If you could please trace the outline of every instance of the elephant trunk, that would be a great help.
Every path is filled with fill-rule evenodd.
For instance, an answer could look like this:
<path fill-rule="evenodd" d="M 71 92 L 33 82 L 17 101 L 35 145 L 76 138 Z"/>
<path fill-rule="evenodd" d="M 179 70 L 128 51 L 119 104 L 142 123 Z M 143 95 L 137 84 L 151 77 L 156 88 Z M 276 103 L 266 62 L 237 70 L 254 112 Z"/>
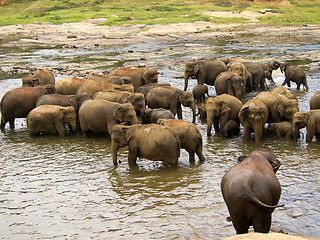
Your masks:
<path fill-rule="evenodd" d="M 190 77 L 188 73 L 185 73 L 184 76 L 184 80 L 185 84 L 184 87 L 184 91 L 186 91 L 188 86 L 188 81 L 189 77 Z"/>
<path fill-rule="evenodd" d="M 117 151 L 119 147 L 118 146 L 117 142 L 113 139 L 112 139 L 111 143 L 112 157 L 114 165 L 115 166 L 119 165 L 118 164 L 117 159 Z"/>
<path fill-rule="evenodd" d="M 193 116 L 193 120 L 192 123 L 195 123 L 196 119 L 196 108 L 194 102 L 191 106 Z"/>
<path fill-rule="evenodd" d="M 299 128 L 297 127 L 295 123 L 292 124 L 292 125 L 293 138 L 296 142 L 299 136 L 300 136 L 299 132 Z"/>
<path fill-rule="evenodd" d="M 262 120 L 258 120 L 258 121 L 254 123 L 252 127 L 254 131 L 255 137 L 255 141 L 256 145 L 261 145 L 262 133 L 263 123 L 262 125 Z"/>
<path fill-rule="evenodd" d="M 213 117 L 211 117 L 207 116 L 207 136 L 211 136 L 212 134 L 211 133 L 213 121 Z"/>

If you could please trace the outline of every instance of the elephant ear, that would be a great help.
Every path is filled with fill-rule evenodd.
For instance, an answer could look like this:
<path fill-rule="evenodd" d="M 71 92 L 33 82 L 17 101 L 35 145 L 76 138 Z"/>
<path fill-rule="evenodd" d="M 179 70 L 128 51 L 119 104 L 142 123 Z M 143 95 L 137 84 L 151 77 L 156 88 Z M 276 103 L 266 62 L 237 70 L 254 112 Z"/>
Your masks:
<path fill-rule="evenodd" d="M 133 134 L 131 130 L 127 128 L 124 129 L 125 133 L 125 138 L 128 143 L 131 138 Z"/>
<path fill-rule="evenodd" d="M 32 80 L 33 86 L 39 86 L 40 84 L 40 80 L 36 78 L 37 79 L 34 79 Z"/>
<path fill-rule="evenodd" d="M 284 114 L 284 103 L 282 102 L 280 102 L 276 105 L 276 109 L 278 113 L 279 113 L 282 118 Z"/>
<path fill-rule="evenodd" d="M 69 98 L 68 103 L 67 101 L 68 106 L 72 106 L 73 107 L 77 110 L 79 109 L 78 102 L 76 96 L 73 96 Z"/>
<path fill-rule="evenodd" d="M 247 106 L 243 107 L 240 111 L 238 117 L 239 115 L 239 119 L 241 119 L 245 122 L 247 118 L 247 112 L 249 108 L 249 106 Z"/>
<path fill-rule="evenodd" d="M 226 113 L 230 111 L 231 109 L 228 104 L 222 101 L 219 105 L 220 105 L 221 115 Z"/>
<path fill-rule="evenodd" d="M 125 111 L 123 107 L 121 106 L 117 108 L 116 108 L 113 113 L 113 117 L 120 122 L 124 121 L 123 120 L 124 111 Z"/>
<path fill-rule="evenodd" d="M 194 68 L 194 73 L 197 74 L 200 69 L 200 63 L 195 63 Z"/>
<path fill-rule="evenodd" d="M 176 100 L 180 100 L 179 99 L 182 93 L 181 90 L 177 90 L 179 89 L 175 90 L 173 94 L 173 98 Z"/>
<path fill-rule="evenodd" d="M 59 108 L 59 116 L 62 121 L 65 115 L 65 108 L 61 108 L 60 110 Z"/>

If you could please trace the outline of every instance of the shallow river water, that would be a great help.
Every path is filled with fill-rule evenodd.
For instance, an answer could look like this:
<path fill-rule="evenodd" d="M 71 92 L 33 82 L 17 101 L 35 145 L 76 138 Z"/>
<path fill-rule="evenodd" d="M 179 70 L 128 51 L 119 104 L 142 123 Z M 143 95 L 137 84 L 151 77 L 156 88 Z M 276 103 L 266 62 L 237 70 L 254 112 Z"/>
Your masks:
<path fill-rule="evenodd" d="M 16 119 L 16 128 L 13 132 L 6 125 L 6 132 L 0 132 L 0 239 L 190 239 L 200 237 L 204 239 L 221 239 L 236 234 L 232 224 L 226 221 L 228 211 L 221 195 L 220 182 L 226 170 L 235 164 L 238 156 L 248 154 L 256 148 L 253 138 L 249 141 L 243 141 L 243 127 L 239 137 L 225 139 L 217 135 L 207 138 L 206 133 L 206 124 L 197 120 L 196 124 L 203 136 L 203 149 L 206 160 L 204 164 L 189 165 L 188 154 L 182 149 L 178 169 L 165 168 L 161 163 L 138 159 L 138 169 L 129 169 L 127 162 L 127 148 L 121 149 L 118 157 L 123 162 L 115 169 L 111 158 L 110 139 L 106 136 L 93 136 L 85 139 L 82 135 L 67 134 L 63 139 L 54 133 L 37 137 L 30 137 L 27 130 L 25 119 Z M 272 150 L 283 164 L 277 174 L 282 187 L 280 203 L 286 205 L 274 210 L 271 231 L 283 230 L 292 235 L 320 237 L 320 160 L 320 144 L 314 141 L 307 145 L 304 139 L 293 141 L 264 137 L 261 148 Z M 169 82 L 176 87 L 183 88 L 183 79 L 174 79 L 175 76 L 183 73 L 184 63 L 179 64 L 179 59 L 211 55 L 210 52 L 180 51 L 186 43 L 177 43 L 170 45 L 137 45 L 99 51 L 51 49 L 32 49 L 21 51 L 17 49 L 2 49 L 1 61 L 8 66 L 23 62 L 39 65 L 54 66 L 68 62 L 88 64 L 92 61 L 102 61 L 107 59 L 106 66 L 122 65 L 124 56 L 120 57 L 117 53 L 146 51 L 159 53 L 149 57 L 155 61 L 159 60 L 166 62 L 159 67 L 159 82 Z M 252 56 L 268 58 L 270 51 L 278 60 L 284 60 L 284 55 L 318 49 L 320 45 L 308 44 L 284 44 L 276 49 L 269 45 L 227 42 L 208 42 L 198 43 L 208 47 L 219 46 L 215 56 L 224 57 L 241 57 Z M 291 89 L 299 98 L 300 111 L 309 111 L 309 99 L 320 87 L 319 83 L 320 73 L 312 61 L 291 62 L 301 65 L 306 70 L 310 91 L 296 91 L 294 83 Z M 21 86 L 21 76 L 3 75 L 0 81 L 0 98 L 9 90 Z M 274 76 L 277 85 L 281 85 L 284 77 L 278 70 Z M 191 110 L 183 108 L 183 118 L 191 122 Z M 188 89 L 191 90 L 196 81 L 190 80 Z M 215 96 L 214 88 L 210 86 L 210 95 Z M 252 98 L 256 93 L 250 93 L 246 99 Z M 56 80 L 67 76 L 57 75 Z M 59 58 L 49 57 L 56 54 Z M 89 59 L 94 55 L 96 60 Z"/>

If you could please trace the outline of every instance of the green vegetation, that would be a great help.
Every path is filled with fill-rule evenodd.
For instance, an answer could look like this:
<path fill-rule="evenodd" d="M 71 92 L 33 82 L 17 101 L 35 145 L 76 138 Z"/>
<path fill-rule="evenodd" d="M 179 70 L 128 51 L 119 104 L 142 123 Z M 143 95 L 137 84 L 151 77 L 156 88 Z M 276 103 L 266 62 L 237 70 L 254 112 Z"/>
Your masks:
<path fill-rule="evenodd" d="M 219 18 L 201 14 L 199 12 L 218 11 L 231 11 L 235 12 L 244 11 L 257 11 L 267 8 L 280 15 L 266 16 L 262 15 L 259 19 L 261 23 L 268 24 L 284 24 L 288 25 L 303 24 L 313 24 L 320 23 L 320 0 L 290 0 L 291 5 L 287 6 L 267 5 L 261 5 L 255 4 L 251 1 L 239 0 L 219 1 L 221 0 L 137 0 L 133 1 L 129 0 L 6 0 L 6 4 L 0 5 L 0 25 L 21 24 L 27 24 L 37 22 L 49 22 L 57 24 L 65 22 L 77 22 L 93 18 L 107 18 L 103 25 L 120 25 L 174 23 L 183 22 L 204 21 L 220 23 L 244 23 L 249 21 L 243 18 Z M 1 4 L 5 0 L 0 0 Z"/>

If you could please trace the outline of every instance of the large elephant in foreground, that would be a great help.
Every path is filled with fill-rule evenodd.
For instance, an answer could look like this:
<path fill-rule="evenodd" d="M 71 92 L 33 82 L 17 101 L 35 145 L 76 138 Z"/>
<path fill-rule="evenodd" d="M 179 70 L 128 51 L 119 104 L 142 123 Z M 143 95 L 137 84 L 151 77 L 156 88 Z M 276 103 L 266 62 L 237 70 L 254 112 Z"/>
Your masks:
<path fill-rule="evenodd" d="M 234 120 L 238 122 L 239 121 L 238 114 L 242 106 L 242 102 L 238 99 L 235 97 L 228 94 L 224 94 L 214 97 L 209 97 L 206 102 L 205 108 L 207 115 L 207 135 L 209 136 L 211 135 L 212 123 L 214 126 L 215 132 L 219 132 L 221 127 L 229 120 Z"/>
<path fill-rule="evenodd" d="M 118 125 L 114 126 L 112 131 L 111 138 L 111 142 L 112 156 L 114 165 L 118 165 L 117 156 L 117 150 L 120 148 L 128 145 L 129 148 L 128 159 L 129 166 L 135 166 L 137 158 L 144 158 L 155 161 L 164 161 L 164 164 L 167 164 L 173 167 L 178 167 L 178 159 L 180 155 L 180 142 L 179 137 L 175 134 L 173 130 L 168 127 L 163 126 L 155 124 L 151 124 L 141 125 L 135 124 L 137 125 L 128 126 Z"/>
<path fill-rule="evenodd" d="M 211 85 L 213 86 L 217 76 L 222 72 L 227 71 L 227 67 L 224 62 L 221 61 L 216 59 L 207 59 L 205 60 L 201 60 L 192 62 L 188 62 L 185 64 L 184 79 L 185 82 L 184 91 L 186 91 L 188 86 L 188 79 L 191 77 L 195 77 L 197 80 L 198 84 L 202 84 L 206 83 L 207 85 Z"/>
<path fill-rule="evenodd" d="M 256 150 L 247 156 L 243 156 L 239 158 L 239 163 L 228 170 L 223 177 L 221 183 L 221 188 L 223 197 L 229 211 L 232 223 L 235 229 L 237 234 L 241 234 L 248 233 L 248 229 L 252 224 L 255 232 L 268 233 L 270 229 L 272 214 L 275 208 L 280 207 L 278 204 L 281 193 L 281 186 L 275 174 L 280 166 L 280 162 L 272 152 L 265 150 Z"/>
<path fill-rule="evenodd" d="M 130 125 L 134 124 L 138 124 L 136 113 L 131 103 L 122 104 L 99 99 L 100 100 L 89 100 L 84 102 L 81 106 L 79 112 L 79 117 L 81 130 L 84 136 L 88 136 L 92 132 L 98 132 L 109 133 L 111 136 L 111 131 L 114 125 L 118 124 L 123 123 Z"/>
<path fill-rule="evenodd" d="M 74 95 L 76 94 L 79 87 L 87 81 L 87 79 L 83 79 L 75 77 L 65 77 L 67 78 L 63 78 L 57 81 L 56 81 L 55 85 L 56 91 L 57 94 L 70 95 Z"/>
<path fill-rule="evenodd" d="M 239 119 L 244 128 L 244 138 L 247 140 L 251 139 L 250 138 L 250 134 L 251 130 L 253 130 L 255 138 L 255 142 L 258 146 L 259 145 L 261 144 L 262 134 L 265 123 L 266 124 L 268 117 L 268 110 L 265 104 L 257 100 L 253 99 L 244 104 L 241 108 L 239 112 Z"/>
<path fill-rule="evenodd" d="M 317 91 L 311 98 L 309 102 L 310 104 L 310 110 L 320 109 L 320 91 Z"/>
<path fill-rule="evenodd" d="M 199 130 L 196 126 L 196 125 L 185 121 L 180 119 L 159 119 L 157 123 L 161 125 L 167 126 L 174 130 L 174 131 L 179 137 L 181 145 L 181 148 L 186 150 L 189 154 L 189 162 L 192 164 L 196 163 L 195 162 L 195 155 L 196 153 L 201 163 L 205 161 L 205 157 L 203 156 L 202 147 L 203 146 L 202 141 L 202 136 Z"/>
<path fill-rule="evenodd" d="M 15 118 L 26 118 L 29 112 L 36 107 L 36 103 L 39 97 L 46 94 L 50 94 L 55 93 L 55 89 L 53 85 L 49 84 L 44 86 L 30 87 L 25 87 L 13 89 L 9 91 L 2 97 L 1 104 L 1 131 L 5 128 L 6 123 L 9 122 L 11 130 L 15 128 L 14 122 Z"/>
<path fill-rule="evenodd" d="M 146 100 L 146 104 L 147 104 L 149 108 L 162 108 L 169 109 L 174 115 L 177 114 L 178 118 L 178 119 L 182 119 L 182 109 L 181 104 L 186 107 L 190 107 L 192 111 L 193 117 L 192 122 L 195 123 L 196 113 L 195 105 L 193 97 L 191 92 L 184 91 L 174 87 L 170 87 L 164 86 L 166 87 L 160 87 L 151 89 L 147 94 L 145 98 Z"/>
<path fill-rule="evenodd" d="M 42 105 L 31 110 L 27 117 L 27 125 L 30 135 L 36 135 L 42 133 L 47 133 L 55 129 L 59 134 L 60 137 L 63 137 L 65 134 L 65 124 L 68 124 L 71 131 L 75 131 L 77 127 L 76 112 L 74 108 L 70 106 L 71 107 L 65 107 L 53 105 Z"/>
<path fill-rule="evenodd" d="M 28 87 L 43 86 L 49 84 L 55 85 L 55 78 L 53 74 L 50 71 L 41 69 L 43 70 L 38 71 L 32 75 L 30 76 L 26 76 L 22 78 L 22 87 Z"/>
<path fill-rule="evenodd" d="M 295 113 L 299 111 L 298 102 L 296 99 L 290 99 L 284 95 L 274 92 L 260 92 L 254 99 L 264 103 L 267 106 L 268 110 L 268 116 L 269 114 L 268 121 L 270 123 L 275 122 L 290 121 L 291 123 L 294 113 Z"/>
<path fill-rule="evenodd" d="M 316 110 L 312 110 L 305 112 L 296 112 L 293 117 L 292 127 L 293 135 L 294 139 L 297 140 L 300 135 L 299 134 L 299 129 L 306 127 L 306 142 L 311 142 L 314 136 L 316 136 L 317 141 L 320 141 L 320 110 L 318 109 Z"/>
<path fill-rule="evenodd" d="M 137 68 L 119 68 L 121 69 L 116 69 L 111 71 L 108 75 L 113 76 L 129 77 L 132 79 L 132 83 L 135 91 L 141 86 L 146 84 L 153 83 L 157 83 L 158 81 L 158 72 L 157 70 L 153 68 L 149 69 Z"/>
<path fill-rule="evenodd" d="M 286 83 L 289 88 L 291 86 L 290 81 L 295 82 L 297 86 L 297 90 L 300 90 L 301 83 L 308 91 L 309 87 L 308 86 L 305 72 L 300 67 L 296 66 L 292 66 L 288 63 L 281 63 L 280 68 L 280 69 L 283 74 L 284 71 L 285 75 L 285 79 L 282 85 L 283 87 Z"/>
<path fill-rule="evenodd" d="M 218 75 L 214 85 L 215 85 L 216 95 L 220 95 L 225 93 L 236 97 L 240 100 L 241 100 L 245 97 L 246 93 L 246 83 L 245 79 L 237 74 L 230 71 L 225 71 L 227 72 L 223 72 Z"/>

